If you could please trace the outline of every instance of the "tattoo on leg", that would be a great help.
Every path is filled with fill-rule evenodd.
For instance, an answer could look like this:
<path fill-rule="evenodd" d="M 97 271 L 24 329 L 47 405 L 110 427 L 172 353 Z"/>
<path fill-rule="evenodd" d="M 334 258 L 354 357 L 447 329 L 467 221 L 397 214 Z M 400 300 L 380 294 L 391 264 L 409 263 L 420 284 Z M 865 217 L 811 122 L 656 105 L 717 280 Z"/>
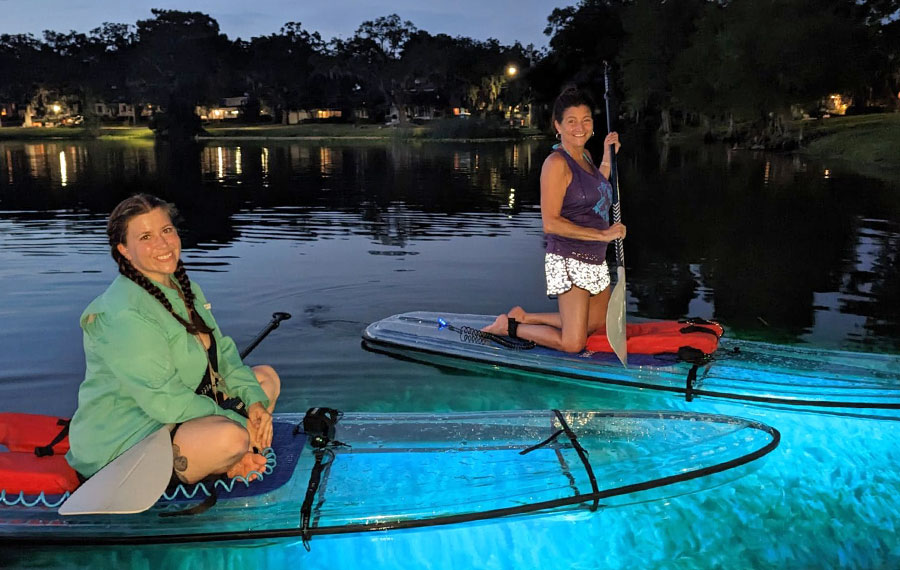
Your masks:
<path fill-rule="evenodd" d="M 184 456 L 180 455 L 180 450 L 178 446 L 173 444 L 173 450 L 174 458 L 173 462 L 175 471 L 182 472 L 186 471 L 188 464 L 188 459 Z"/>

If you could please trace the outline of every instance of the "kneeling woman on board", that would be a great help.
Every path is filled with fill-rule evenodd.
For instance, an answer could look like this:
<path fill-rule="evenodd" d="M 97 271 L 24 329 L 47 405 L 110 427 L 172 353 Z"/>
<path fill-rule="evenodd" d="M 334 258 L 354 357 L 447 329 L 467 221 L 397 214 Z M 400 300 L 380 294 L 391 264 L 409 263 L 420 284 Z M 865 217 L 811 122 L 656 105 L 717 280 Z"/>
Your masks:
<path fill-rule="evenodd" d="M 540 180 L 541 194 L 541 214 L 546 241 L 545 270 L 548 296 L 558 300 L 558 313 L 530 313 L 518 306 L 501 315 L 482 331 L 531 340 L 538 344 L 566 352 L 577 353 L 584 349 L 588 336 L 605 327 L 606 317 L 611 291 L 606 256 L 608 242 L 626 237 L 626 227 L 620 223 L 610 224 L 609 211 L 612 201 L 612 188 L 608 180 L 611 166 L 611 145 L 618 151 L 620 145 L 617 132 L 609 132 L 604 139 L 602 161 L 596 166 L 585 146 L 594 133 L 592 107 L 585 94 L 573 87 L 565 90 L 557 97 L 553 107 L 553 123 L 559 143 L 543 163 Z"/>
<path fill-rule="evenodd" d="M 192 483 L 211 475 L 244 476 L 265 466 L 264 456 L 254 452 L 272 444 L 272 414 L 280 389 L 280 378 L 270 366 L 245 367 L 233 340 L 221 334 L 201 289 L 189 279 L 180 258 L 181 242 L 173 222 L 175 207 L 153 196 L 142 194 L 124 200 L 112 211 L 106 227 L 112 254 L 120 273 L 105 292 L 88 305 L 81 317 L 87 370 L 78 395 L 78 406 L 70 425 L 70 450 L 65 459 L 84 479 L 91 476 L 119 455 L 165 425 L 171 425 L 174 460 L 173 481 Z"/>

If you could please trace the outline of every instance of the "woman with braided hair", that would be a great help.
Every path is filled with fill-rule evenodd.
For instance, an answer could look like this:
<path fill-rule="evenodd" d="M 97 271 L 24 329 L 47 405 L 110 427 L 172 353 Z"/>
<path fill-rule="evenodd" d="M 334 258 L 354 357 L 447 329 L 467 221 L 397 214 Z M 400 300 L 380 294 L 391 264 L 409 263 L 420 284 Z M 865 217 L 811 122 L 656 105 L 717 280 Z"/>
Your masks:
<path fill-rule="evenodd" d="M 140 193 L 119 203 L 109 217 L 107 231 L 112 257 L 117 262 L 120 274 L 105 292 L 88 305 L 81 317 L 87 370 L 78 394 L 78 406 L 70 425 L 70 451 L 65 458 L 81 476 L 87 478 L 135 444 L 165 425 L 171 425 L 174 466 L 173 481 L 192 483 L 213 475 L 244 476 L 265 466 L 265 457 L 255 452 L 272 444 L 272 413 L 280 391 L 280 378 L 270 366 L 245 367 L 233 340 L 221 334 L 201 289 L 189 279 L 180 258 L 181 242 L 173 222 L 175 207 L 153 196 Z"/>

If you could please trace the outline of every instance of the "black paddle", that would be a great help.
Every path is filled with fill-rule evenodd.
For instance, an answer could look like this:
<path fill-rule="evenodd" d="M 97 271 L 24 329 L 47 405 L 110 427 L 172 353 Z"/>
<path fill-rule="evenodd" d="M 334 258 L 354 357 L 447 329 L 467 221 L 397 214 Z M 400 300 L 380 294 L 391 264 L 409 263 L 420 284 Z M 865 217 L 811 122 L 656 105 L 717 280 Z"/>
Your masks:
<path fill-rule="evenodd" d="M 291 314 L 284 312 L 276 312 L 272 314 L 272 319 L 266 326 L 249 345 L 240 352 L 240 356 L 242 359 L 248 356 L 263 339 L 272 331 L 280 325 L 281 321 L 286 320 L 291 318 Z"/>
<path fill-rule="evenodd" d="M 626 308 L 625 293 L 626 289 L 625 278 L 624 251 L 622 239 L 615 239 L 616 250 L 617 280 L 608 304 L 606 323 L 606 332 L 609 343 L 623 365 L 627 367 Z M 621 223 L 621 210 L 615 145 L 610 145 L 610 183 L 612 187 L 613 207 L 613 223 Z M 613 109 L 610 80 L 610 65 L 604 61 L 604 70 L 606 110 L 608 133 L 613 131 Z"/>

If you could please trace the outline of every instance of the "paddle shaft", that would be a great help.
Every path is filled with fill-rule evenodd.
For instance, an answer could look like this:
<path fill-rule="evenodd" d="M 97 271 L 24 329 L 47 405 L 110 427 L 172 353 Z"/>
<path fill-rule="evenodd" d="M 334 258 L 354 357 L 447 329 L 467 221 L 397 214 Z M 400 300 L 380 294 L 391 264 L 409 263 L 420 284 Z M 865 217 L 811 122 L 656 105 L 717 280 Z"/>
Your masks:
<path fill-rule="evenodd" d="M 249 345 L 240 352 L 241 359 L 246 358 L 266 336 L 280 325 L 281 321 L 286 320 L 291 318 L 291 314 L 284 312 L 275 312 L 272 316 L 273 318 Z"/>
<path fill-rule="evenodd" d="M 606 327 L 607 337 L 612 348 L 623 365 L 627 367 L 627 350 L 625 284 L 624 247 L 622 237 L 615 240 L 616 252 L 616 266 L 617 281 L 611 293 L 607 310 Z M 610 157 L 610 182 L 613 196 L 613 223 L 621 223 L 621 214 L 620 191 L 618 178 L 616 152 L 615 145 L 610 145 L 609 149 Z M 604 63 L 604 69 L 606 110 L 608 131 L 613 133 L 613 120 L 615 107 L 612 101 L 609 63 Z"/>
<path fill-rule="evenodd" d="M 612 189 L 613 207 L 612 205 L 613 223 L 621 223 L 621 209 L 615 145 L 610 145 L 610 176 L 609 178 Z M 609 64 L 604 64 L 604 71 L 606 114 L 608 132 L 613 132 L 613 106 L 610 82 Z M 622 239 L 616 239 L 615 242 L 617 266 L 624 266 L 624 247 Z"/>

